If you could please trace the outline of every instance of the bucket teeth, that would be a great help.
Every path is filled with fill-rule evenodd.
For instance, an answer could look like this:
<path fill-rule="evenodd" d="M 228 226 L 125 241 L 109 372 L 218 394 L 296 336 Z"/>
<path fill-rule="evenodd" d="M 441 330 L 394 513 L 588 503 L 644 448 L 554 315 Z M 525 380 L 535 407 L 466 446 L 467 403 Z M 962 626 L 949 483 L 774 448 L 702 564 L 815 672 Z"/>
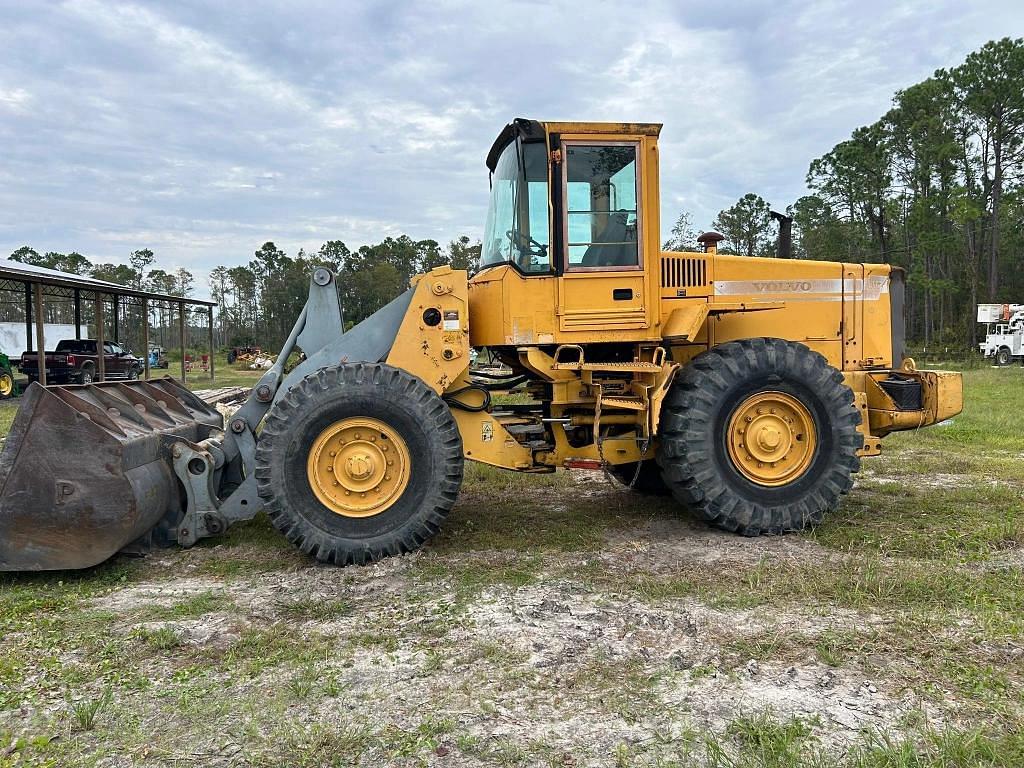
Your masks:
<path fill-rule="evenodd" d="M 83 568 L 100 563 L 122 548 L 143 537 L 166 518 L 180 514 L 182 496 L 165 446 L 176 438 L 197 444 L 223 428 L 221 414 L 172 378 L 151 381 L 111 382 L 80 386 L 28 387 L 0 457 L 0 571 Z"/>

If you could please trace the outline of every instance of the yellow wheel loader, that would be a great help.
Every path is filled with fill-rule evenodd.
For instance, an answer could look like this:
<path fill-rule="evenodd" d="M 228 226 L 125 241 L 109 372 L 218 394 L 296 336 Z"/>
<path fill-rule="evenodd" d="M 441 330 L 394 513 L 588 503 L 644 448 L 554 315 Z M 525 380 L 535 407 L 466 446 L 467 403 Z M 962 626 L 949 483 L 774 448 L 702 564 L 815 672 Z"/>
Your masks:
<path fill-rule="evenodd" d="M 746 535 L 778 534 L 818 523 L 850 488 L 862 457 L 879 453 L 884 435 L 936 423 L 962 410 L 960 375 L 918 370 L 903 351 L 904 273 L 887 265 L 740 257 L 716 253 L 719 234 L 705 234 L 699 252 L 663 252 L 660 246 L 658 124 L 541 122 L 519 119 L 504 128 L 486 157 L 492 190 L 478 274 L 442 267 L 414 278 L 408 291 L 345 333 L 333 273 L 319 268 L 312 274 L 309 298 L 274 366 L 262 376 L 247 402 L 228 422 L 172 379 L 28 389 L 0 459 L 0 570 L 33 570 L 89 567 L 122 550 L 140 550 L 157 543 L 193 544 L 263 510 L 290 541 L 317 560 L 338 564 L 364 563 L 417 548 L 438 531 L 458 496 L 465 458 L 518 472 L 549 472 L 565 467 L 604 469 L 638 492 L 667 494 L 713 525 Z M 471 348 L 488 347 L 509 373 L 474 373 L 470 368 Z M 529 403 L 501 404 L 490 393 L 517 387 L 530 393 Z M 296 347 L 306 353 L 303 362 L 285 376 L 283 363 Z"/>

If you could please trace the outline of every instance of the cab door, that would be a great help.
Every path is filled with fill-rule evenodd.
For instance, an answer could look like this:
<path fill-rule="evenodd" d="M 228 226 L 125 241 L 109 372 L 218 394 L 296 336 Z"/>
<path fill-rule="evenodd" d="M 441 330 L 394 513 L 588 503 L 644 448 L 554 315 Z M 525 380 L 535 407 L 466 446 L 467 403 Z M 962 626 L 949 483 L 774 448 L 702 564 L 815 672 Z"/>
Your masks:
<path fill-rule="evenodd" d="M 636 331 L 650 327 L 652 303 L 648 298 L 645 260 L 657 264 L 657 253 L 647 253 L 644 234 L 649 223 L 645 218 L 656 213 L 645 209 L 656 205 L 656 194 L 645 207 L 645 174 L 642 139 L 602 140 L 586 138 L 570 139 L 563 138 L 560 146 L 561 222 L 562 260 L 558 291 L 559 329 L 564 332 Z"/>

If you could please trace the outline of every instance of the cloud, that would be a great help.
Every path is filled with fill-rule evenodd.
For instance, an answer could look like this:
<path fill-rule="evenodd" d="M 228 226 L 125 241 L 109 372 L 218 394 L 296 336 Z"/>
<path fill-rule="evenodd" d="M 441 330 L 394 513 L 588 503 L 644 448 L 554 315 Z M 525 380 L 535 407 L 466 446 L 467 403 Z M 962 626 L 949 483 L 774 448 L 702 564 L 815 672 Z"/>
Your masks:
<path fill-rule="evenodd" d="M 1024 7 L 1014 2 L 892 2 L 841 0 L 761 3 L 714 0 L 628 4 L 605 2 L 327 2 L 211 4 L 197 0 L 71 0 L 60 4 L 8 4 L 0 12 L 6 43 L 0 76 L 0 255 L 27 243 L 41 250 L 78 250 L 99 261 L 124 261 L 134 248 L 153 247 L 162 268 L 186 267 L 203 275 L 216 264 L 242 264 L 268 238 L 290 252 L 315 249 L 326 239 L 342 239 L 354 246 L 402 232 L 443 241 L 482 232 L 488 190 L 484 156 L 498 130 L 512 117 L 662 121 L 662 228 L 667 231 L 680 209 L 691 210 L 698 226 L 709 226 L 717 211 L 750 190 L 783 207 L 801 194 L 808 162 L 887 109 L 893 92 L 957 62 L 992 36 L 991 18 L 1000 18 L 998 34 L 1024 34 Z"/>

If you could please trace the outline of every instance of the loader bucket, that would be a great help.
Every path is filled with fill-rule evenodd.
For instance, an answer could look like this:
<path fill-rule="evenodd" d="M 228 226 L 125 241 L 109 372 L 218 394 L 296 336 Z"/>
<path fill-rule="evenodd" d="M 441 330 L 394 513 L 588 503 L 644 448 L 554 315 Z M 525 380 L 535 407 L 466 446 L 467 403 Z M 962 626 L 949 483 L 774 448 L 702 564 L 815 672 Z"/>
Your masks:
<path fill-rule="evenodd" d="M 27 390 L 0 456 L 0 571 L 28 571 L 84 568 L 98 564 L 130 544 L 144 538 L 167 517 L 172 526 L 184 507 L 184 494 L 172 469 L 170 447 L 176 438 L 196 443 L 220 431 L 222 415 L 170 377 L 154 381 L 113 382 L 89 385 L 44 387 L 34 382 Z"/>

